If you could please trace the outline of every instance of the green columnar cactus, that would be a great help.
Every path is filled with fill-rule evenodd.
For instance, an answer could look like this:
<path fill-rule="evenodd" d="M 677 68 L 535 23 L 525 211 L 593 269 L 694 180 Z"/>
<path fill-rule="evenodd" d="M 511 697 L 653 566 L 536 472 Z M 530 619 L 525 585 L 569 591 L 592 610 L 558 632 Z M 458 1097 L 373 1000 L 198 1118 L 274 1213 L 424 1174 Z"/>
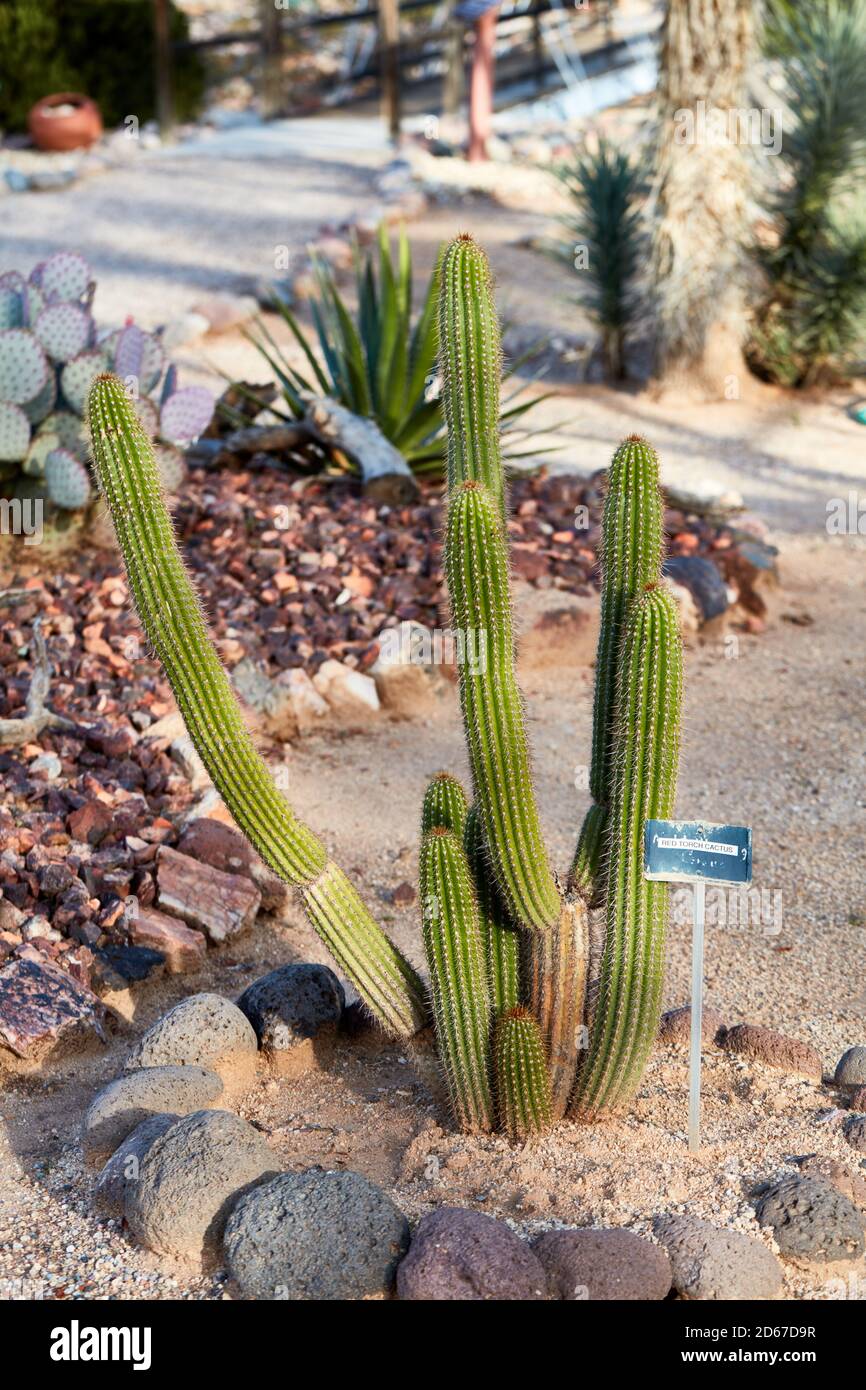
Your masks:
<path fill-rule="evenodd" d="M 487 969 L 488 987 L 493 1011 L 496 1016 L 518 1004 L 520 996 L 520 933 L 509 918 L 493 877 L 489 852 L 484 841 L 481 817 L 477 805 L 472 805 L 466 817 L 463 842 L 475 886 L 481 932 Z"/>
<path fill-rule="evenodd" d="M 595 1009 L 588 1056 L 579 1076 L 572 1111 L 587 1120 L 625 1104 L 637 1089 L 657 1031 L 661 1000 L 667 897 L 667 885 L 644 878 L 644 829 L 647 818 L 669 819 L 673 814 L 681 727 L 682 651 L 676 603 L 663 587 L 652 584 L 634 599 L 626 619 L 618 673 L 616 751 L 613 767 L 605 937 L 598 1002 Z"/>
<path fill-rule="evenodd" d="M 411 1037 L 426 1021 L 424 989 L 415 972 L 376 925 L 358 896 L 311 829 L 299 820 L 276 787 L 247 730 L 239 706 L 210 637 L 197 596 L 183 564 L 162 493 L 153 449 L 117 376 L 102 375 L 93 384 L 88 401 L 91 444 L 98 481 L 112 517 L 140 619 L 165 670 L 189 733 L 214 783 L 243 833 L 268 865 L 287 882 L 300 888 L 311 921 L 382 1026 L 396 1036 Z"/>
<path fill-rule="evenodd" d="M 505 489 L 499 442 L 501 353 L 499 324 L 492 293 L 490 270 L 486 255 L 470 235 L 460 235 L 443 251 L 439 269 L 439 364 L 443 380 L 443 405 L 448 434 L 448 480 L 449 490 L 470 479 L 485 485 L 503 521 L 505 513 Z"/>
<path fill-rule="evenodd" d="M 661 581 L 663 549 L 663 510 L 657 453 L 639 435 L 626 438 L 614 454 L 608 473 L 600 554 L 602 580 L 601 613 L 596 666 L 590 789 L 595 802 L 604 809 L 610 805 L 616 719 L 617 670 L 624 617 L 630 601 L 649 584 Z M 569 886 L 590 893 L 596 903 L 603 895 L 604 813 L 597 814 L 591 807 L 584 823 L 569 877 Z"/>
<path fill-rule="evenodd" d="M 522 705 L 514 670 L 514 651 L 506 545 L 495 503 L 484 485 L 472 480 L 456 486 L 450 500 L 445 547 L 445 560 L 454 622 L 473 658 L 459 663 L 459 681 L 464 724 L 485 840 L 490 848 L 500 889 L 513 918 L 528 929 L 548 930 L 559 917 L 559 893 L 544 849 L 531 777 Z"/>
<path fill-rule="evenodd" d="M 463 836 L 468 810 L 468 803 L 462 784 L 448 772 L 440 772 L 430 781 L 423 801 L 421 830 L 422 836 L 434 828 L 442 828 L 450 830 L 461 840 Z"/>
<path fill-rule="evenodd" d="M 424 944 L 429 972 L 438 1053 L 445 1073 L 453 1115 L 460 1128 L 466 1132 L 490 1131 L 494 1120 L 490 1083 L 490 1048 L 491 1014 L 478 912 L 470 871 L 461 842 L 449 829 L 433 828 L 425 837 L 421 847 L 420 884 Z"/>
<path fill-rule="evenodd" d="M 538 1023 L 545 1048 L 550 1081 L 552 1118 L 557 1121 L 565 1115 L 573 1090 L 581 1054 L 585 1046 L 583 1025 L 588 953 L 588 917 L 586 904 L 577 894 L 571 894 L 564 902 L 559 920 L 549 932 L 529 934 L 526 951 L 527 995 L 530 1009 Z"/>
<path fill-rule="evenodd" d="M 513 1142 L 521 1142 L 548 1127 L 553 1117 L 550 1086 L 543 1042 L 537 1022 L 527 1008 L 515 1007 L 505 1012 L 497 1022 L 494 1044 L 496 1087 L 500 1125 Z"/>

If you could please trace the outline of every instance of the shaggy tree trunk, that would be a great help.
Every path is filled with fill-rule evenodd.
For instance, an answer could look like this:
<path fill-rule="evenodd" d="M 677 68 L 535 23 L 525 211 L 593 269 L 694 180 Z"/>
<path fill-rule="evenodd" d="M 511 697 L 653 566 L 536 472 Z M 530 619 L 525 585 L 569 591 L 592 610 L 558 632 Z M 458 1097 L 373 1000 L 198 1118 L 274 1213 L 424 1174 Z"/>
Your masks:
<path fill-rule="evenodd" d="M 754 0 L 669 0 L 662 36 L 652 278 L 656 296 L 655 371 L 663 386 L 687 384 L 714 398 L 736 397 L 746 372 L 741 351 L 747 271 L 744 250 L 749 173 L 748 126 L 735 115 L 747 107 L 746 80 L 754 27 Z"/>

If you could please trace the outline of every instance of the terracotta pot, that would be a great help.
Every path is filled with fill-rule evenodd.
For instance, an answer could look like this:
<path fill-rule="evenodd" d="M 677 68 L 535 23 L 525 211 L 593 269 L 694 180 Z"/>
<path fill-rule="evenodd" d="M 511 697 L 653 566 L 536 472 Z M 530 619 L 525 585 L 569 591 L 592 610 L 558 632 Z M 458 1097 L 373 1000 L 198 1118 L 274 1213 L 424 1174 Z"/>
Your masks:
<path fill-rule="evenodd" d="M 45 151 L 66 151 L 90 146 L 102 137 L 103 126 L 99 107 L 89 98 L 79 93 L 56 93 L 43 98 L 32 107 L 28 116 L 28 127 L 31 137 L 38 148 Z"/>

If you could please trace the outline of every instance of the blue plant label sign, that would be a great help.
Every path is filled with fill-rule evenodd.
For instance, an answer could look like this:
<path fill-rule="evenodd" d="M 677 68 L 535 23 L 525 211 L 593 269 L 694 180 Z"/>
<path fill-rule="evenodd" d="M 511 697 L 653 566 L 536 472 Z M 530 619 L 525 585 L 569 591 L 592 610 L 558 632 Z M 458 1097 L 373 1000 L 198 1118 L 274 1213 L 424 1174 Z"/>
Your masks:
<path fill-rule="evenodd" d="M 734 885 L 751 882 L 752 873 L 751 828 L 741 826 L 700 822 L 668 821 L 649 819 L 645 828 L 645 877 L 652 880 L 683 882 L 698 880 Z"/>

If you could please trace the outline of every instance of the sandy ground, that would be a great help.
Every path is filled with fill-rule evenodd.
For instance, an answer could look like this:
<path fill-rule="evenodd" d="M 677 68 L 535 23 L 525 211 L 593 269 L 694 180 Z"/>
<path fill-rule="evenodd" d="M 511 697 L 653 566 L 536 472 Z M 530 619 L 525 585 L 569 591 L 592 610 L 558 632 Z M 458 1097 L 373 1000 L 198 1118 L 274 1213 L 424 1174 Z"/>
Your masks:
<path fill-rule="evenodd" d="M 782 548 L 783 590 L 766 634 L 693 648 L 687 662 L 687 727 L 678 807 L 681 815 L 753 825 L 755 886 L 769 893 L 769 919 L 743 928 L 711 927 L 707 955 L 707 1000 L 726 1020 L 768 1023 L 816 1044 L 830 1072 L 845 1046 L 866 1041 L 863 744 L 866 545 L 856 538 L 827 538 L 826 503 L 863 483 L 863 433 L 842 411 L 850 393 L 813 401 L 760 390 L 717 406 L 695 407 L 566 382 L 569 399 L 546 408 L 571 421 L 559 462 L 590 470 L 607 462 L 612 445 L 630 429 L 646 430 L 662 452 L 667 480 L 684 482 L 699 473 L 741 490 L 749 507 L 768 519 Z M 262 1075 L 242 1105 L 287 1166 L 354 1166 L 388 1187 L 411 1216 L 446 1200 L 504 1215 L 526 1232 L 553 1222 L 623 1224 L 642 1231 L 654 1211 L 683 1209 L 758 1234 L 747 1196 L 754 1182 L 791 1166 L 792 1156 L 816 1151 L 856 1165 L 837 1123 L 820 1121 L 836 1100 L 834 1091 L 707 1053 L 703 1150 L 691 1158 L 686 1148 L 686 1059 L 675 1052 L 658 1052 L 630 1116 L 599 1128 L 565 1126 L 528 1151 L 450 1134 L 441 1105 L 407 1055 L 370 1041 L 348 1041 L 328 1067 L 294 1083 Z M 144 183 L 130 173 L 106 175 L 59 195 L 8 200 L 3 259 L 27 264 L 54 245 L 77 243 L 94 262 L 110 314 L 125 312 L 135 289 L 145 323 L 186 308 L 199 287 L 234 288 L 234 275 L 261 273 L 274 240 L 300 246 L 324 218 L 338 219 L 367 197 L 376 154 L 364 165 L 332 155 L 248 164 L 175 156 L 154 161 Z M 206 973 L 166 982 L 138 996 L 134 1017 L 104 1052 L 87 1053 L 41 1073 L 8 1070 L 0 1104 L 0 1297 L 120 1297 L 225 1297 L 223 1276 L 172 1268 L 132 1245 L 113 1225 L 92 1220 L 74 1136 L 93 1093 L 116 1073 L 133 1038 L 182 994 L 210 987 L 232 997 L 264 970 L 288 960 L 326 958 L 296 911 L 210 956 Z M 364 736 L 312 740 L 284 751 L 295 805 L 323 836 L 412 958 L 421 956 L 416 911 L 387 904 L 387 890 L 417 875 L 417 813 L 427 776 L 443 767 L 467 773 L 455 700 L 424 726 L 382 723 Z M 592 674 L 552 655 L 544 670 L 523 670 L 543 818 L 554 860 L 566 867 L 588 797 L 579 789 L 589 750 Z M 430 266 L 438 241 L 457 226 L 477 229 L 490 248 L 507 313 L 525 330 L 576 332 L 567 271 L 516 243 L 543 228 L 537 213 L 470 200 L 439 209 L 411 230 L 420 270 Z M 668 1003 L 687 1000 L 689 926 L 671 925 Z M 835 1271 L 785 1268 L 787 1297 L 826 1297 Z M 213 350 L 235 369 L 250 360 L 233 337 Z"/>

